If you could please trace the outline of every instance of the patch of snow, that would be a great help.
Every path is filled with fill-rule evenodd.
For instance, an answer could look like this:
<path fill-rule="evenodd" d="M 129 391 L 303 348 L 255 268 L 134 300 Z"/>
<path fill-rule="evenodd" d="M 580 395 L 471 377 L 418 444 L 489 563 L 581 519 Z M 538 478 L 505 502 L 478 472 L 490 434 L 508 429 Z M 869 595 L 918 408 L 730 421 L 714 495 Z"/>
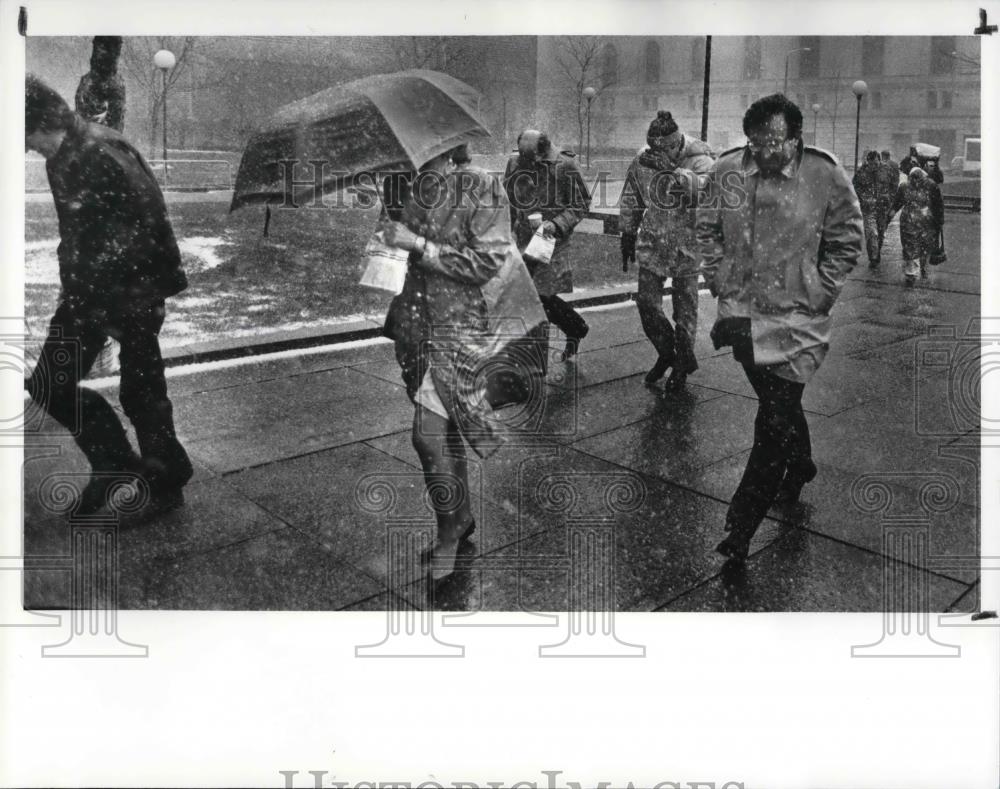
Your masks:
<path fill-rule="evenodd" d="M 223 262 L 216 252 L 217 247 L 230 244 L 225 239 L 218 237 L 191 236 L 178 239 L 178 245 L 182 253 L 200 259 L 200 270 L 209 270 L 215 268 Z"/>

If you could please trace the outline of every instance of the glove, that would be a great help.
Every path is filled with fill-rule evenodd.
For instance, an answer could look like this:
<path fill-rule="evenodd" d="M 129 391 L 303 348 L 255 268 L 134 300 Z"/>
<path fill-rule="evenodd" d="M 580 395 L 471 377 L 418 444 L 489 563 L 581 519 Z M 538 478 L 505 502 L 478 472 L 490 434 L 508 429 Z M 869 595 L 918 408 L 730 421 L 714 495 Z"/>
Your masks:
<path fill-rule="evenodd" d="M 636 242 L 636 233 L 629 231 L 625 231 L 621 233 L 620 244 L 622 259 L 622 272 L 628 272 L 628 262 L 635 262 L 636 258 L 635 250 Z"/>

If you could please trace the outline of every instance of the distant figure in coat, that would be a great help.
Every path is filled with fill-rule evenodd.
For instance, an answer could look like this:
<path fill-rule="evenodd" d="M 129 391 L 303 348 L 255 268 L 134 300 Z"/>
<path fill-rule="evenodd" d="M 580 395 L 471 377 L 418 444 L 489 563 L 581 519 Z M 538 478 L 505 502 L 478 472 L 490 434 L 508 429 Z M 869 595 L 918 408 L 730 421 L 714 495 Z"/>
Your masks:
<path fill-rule="evenodd" d="M 728 535 L 716 550 L 733 560 L 745 560 L 751 539 L 773 502 L 796 502 L 804 485 L 816 476 L 808 427 L 802 408 L 803 389 L 825 357 L 831 337 L 830 311 L 862 250 L 862 213 L 846 172 L 829 152 L 802 145 L 802 111 L 784 95 L 776 94 L 759 99 L 747 111 L 742 122 L 748 145 L 722 153 L 710 173 L 708 207 L 698 211 L 697 235 L 705 278 L 719 305 L 712 336 L 715 347 L 731 346 L 759 400 L 752 451 L 726 517 Z"/>
<path fill-rule="evenodd" d="M 122 38 L 117 36 L 97 36 L 93 38 L 90 70 L 80 80 L 75 97 L 75 111 L 87 120 L 107 126 L 119 132 L 123 132 L 125 105 L 125 83 L 117 70 L 118 62 L 122 46 Z"/>
<path fill-rule="evenodd" d="M 921 166 L 916 146 L 912 145 L 909 149 L 908 155 L 901 160 L 899 167 L 901 174 L 908 176 L 909 173 L 914 167 Z"/>
<path fill-rule="evenodd" d="M 60 242 L 58 250 L 61 290 L 58 304 L 37 365 L 26 387 L 35 401 L 70 431 L 90 462 L 94 474 L 75 505 L 75 514 L 91 514 L 104 507 L 113 486 L 139 475 L 150 487 L 149 515 L 178 505 L 183 502 L 182 489 L 192 475 L 191 463 L 176 436 L 157 336 L 165 318 L 164 299 L 185 290 L 187 282 L 161 191 L 142 156 L 117 131 L 85 120 L 73 113 L 59 95 L 31 74 L 26 77 L 26 147 L 43 155 L 59 222 Z M 109 336 L 120 342 L 121 379 L 119 401 L 136 431 L 141 457 L 135 453 L 113 408 L 95 390 L 78 386 L 80 378 L 88 373 Z"/>
<path fill-rule="evenodd" d="M 944 223 L 944 207 L 940 189 L 921 168 L 913 168 L 908 175 L 908 182 L 899 186 L 891 210 L 892 215 L 900 210 L 900 235 L 902 248 L 904 281 L 907 286 L 913 286 L 918 273 L 922 279 L 927 279 L 927 267 L 931 253 L 937 249 L 939 235 Z"/>
<path fill-rule="evenodd" d="M 931 157 L 926 160 L 921 166 L 932 181 L 937 184 L 943 183 L 944 179 L 943 171 L 941 170 L 939 157 Z"/>
<path fill-rule="evenodd" d="M 891 150 L 885 149 L 881 151 L 881 160 L 883 165 L 888 168 L 891 167 L 895 172 L 895 176 L 898 186 L 899 175 L 900 177 L 899 165 L 892 158 Z"/>
<path fill-rule="evenodd" d="M 892 215 L 891 207 L 901 179 L 901 175 L 898 164 L 892 160 L 890 150 L 882 150 L 879 177 L 880 187 L 878 191 L 878 195 L 880 202 L 878 214 L 879 220 L 879 237 L 884 241 L 885 234 Z"/>
<path fill-rule="evenodd" d="M 524 130 L 518 138 L 518 153 L 509 159 L 504 176 L 504 182 L 509 200 L 512 229 L 519 251 L 524 252 L 536 230 L 529 219 L 532 214 L 541 214 L 543 232 L 548 236 L 555 238 L 555 248 L 549 263 L 525 258 L 549 321 L 557 326 L 566 336 L 564 358 L 570 359 L 577 353 L 580 342 L 589 331 L 588 323 L 558 294 L 572 292 L 572 259 L 575 251 L 572 237 L 575 226 L 585 217 L 590 205 L 590 196 L 572 151 L 564 150 L 557 152 L 545 133 L 535 130 Z"/>
<path fill-rule="evenodd" d="M 407 393 L 415 406 L 412 439 L 423 469 L 430 501 L 437 511 L 437 540 L 423 556 L 432 578 L 439 581 L 453 572 L 460 547 L 476 529 L 472 513 L 464 438 L 481 458 L 489 456 L 504 441 L 503 425 L 496 420 L 493 409 L 497 404 L 515 401 L 504 386 L 494 390 L 488 370 L 497 369 L 524 377 L 541 374 L 542 359 L 535 365 L 521 365 L 538 343 L 524 342 L 546 318 L 528 272 L 511 235 L 508 204 L 498 177 L 470 164 L 466 145 L 447 151 L 423 165 L 412 186 L 403 190 L 400 213 L 391 208 L 384 232 L 387 244 L 409 251 L 408 268 L 402 292 L 391 302 L 385 332 L 393 339 Z"/>
<path fill-rule="evenodd" d="M 889 209 L 893 193 L 881 194 L 885 188 L 884 170 L 876 151 L 868 151 L 862 164 L 854 175 L 852 182 L 862 210 L 867 253 L 870 268 L 874 268 L 879 265 L 884 236 L 884 222 L 881 214 Z"/>
<path fill-rule="evenodd" d="M 666 388 L 679 388 L 698 367 L 694 352 L 698 307 L 698 269 L 694 241 L 694 221 L 699 175 L 706 177 L 714 161 L 706 143 L 683 134 L 669 112 L 661 110 L 650 124 L 647 134 L 647 144 L 634 159 L 627 172 L 621 200 L 621 252 L 625 265 L 631 260 L 639 263 L 637 305 L 644 332 L 657 351 L 657 360 L 644 379 L 648 385 L 657 381 L 672 367 Z M 671 277 L 671 295 L 675 330 L 662 309 L 667 276 Z"/>

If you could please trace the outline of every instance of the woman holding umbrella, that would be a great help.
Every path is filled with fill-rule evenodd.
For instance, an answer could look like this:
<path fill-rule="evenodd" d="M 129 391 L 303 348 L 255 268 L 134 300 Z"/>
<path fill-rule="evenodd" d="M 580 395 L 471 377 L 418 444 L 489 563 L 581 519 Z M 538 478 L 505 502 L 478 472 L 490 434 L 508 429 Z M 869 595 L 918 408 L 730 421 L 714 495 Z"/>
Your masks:
<path fill-rule="evenodd" d="M 415 406 L 412 439 L 423 468 L 429 498 L 438 516 L 437 542 L 423 556 L 435 581 L 453 573 L 459 547 L 475 530 L 469 497 L 465 440 L 481 458 L 489 455 L 502 443 L 501 424 L 492 407 L 504 398 L 495 386 L 498 369 L 530 377 L 533 371 L 518 364 L 513 350 L 533 328 L 545 322 L 544 311 L 511 235 L 504 187 L 494 175 L 470 165 L 465 144 L 437 156 L 421 167 L 404 199 L 400 221 L 387 221 L 382 231 L 387 244 L 409 251 L 408 269 L 402 293 L 391 303 L 386 332 L 393 338 L 407 391 Z M 515 329 L 501 332 L 500 319 L 514 319 Z"/>
<path fill-rule="evenodd" d="M 921 167 L 913 167 L 908 174 L 908 181 L 898 187 L 889 219 L 900 209 L 900 234 L 903 258 L 903 270 L 907 287 L 913 285 L 918 274 L 925 280 L 927 276 L 927 265 L 931 254 L 938 248 L 938 237 L 944 221 L 944 206 L 939 188 Z"/>

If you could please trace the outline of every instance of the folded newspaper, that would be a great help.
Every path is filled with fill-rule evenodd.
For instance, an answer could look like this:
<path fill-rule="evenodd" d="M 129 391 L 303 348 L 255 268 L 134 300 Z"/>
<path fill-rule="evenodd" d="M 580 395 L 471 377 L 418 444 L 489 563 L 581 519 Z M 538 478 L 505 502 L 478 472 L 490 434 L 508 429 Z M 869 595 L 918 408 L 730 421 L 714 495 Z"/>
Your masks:
<path fill-rule="evenodd" d="M 360 281 L 362 286 L 384 291 L 397 295 L 402 292 L 407 270 L 409 253 L 405 250 L 385 244 L 382 230 L 374 232 L 365 249 L 367 265 Z"/>

